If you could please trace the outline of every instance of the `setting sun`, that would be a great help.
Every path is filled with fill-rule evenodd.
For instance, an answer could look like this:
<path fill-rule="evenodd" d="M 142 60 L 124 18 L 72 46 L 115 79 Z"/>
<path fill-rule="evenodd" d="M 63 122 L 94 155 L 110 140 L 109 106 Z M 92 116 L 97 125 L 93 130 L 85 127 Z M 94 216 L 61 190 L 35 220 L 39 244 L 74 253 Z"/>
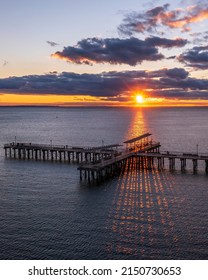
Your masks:
<path fill-rule="evenodd" d="M 142 95 L 137 95 L 136 98 L 136 102 L 139 103 L 143 103 L 144 100 Z"/>

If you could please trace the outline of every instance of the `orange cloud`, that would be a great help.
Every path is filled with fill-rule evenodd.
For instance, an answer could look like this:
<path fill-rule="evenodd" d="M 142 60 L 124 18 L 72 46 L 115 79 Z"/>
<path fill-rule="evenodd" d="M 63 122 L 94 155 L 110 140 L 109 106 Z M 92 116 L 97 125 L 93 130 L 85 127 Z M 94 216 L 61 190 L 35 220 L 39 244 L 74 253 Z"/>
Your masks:
<path fill-rule="evenodd" d="M 189 22 L 198 22 L 208 19 L 208 9 L 207 9 L 203 11 L 201 11 L 196 15 L 193 16 L 189 18 Z"/>
<path fill-rule="evenodd" d="M 180 19 L 169 21 L 168 21 L 166 17 L 166 21 L 165 24 L 172 28 L 181 28 L 185 31 L 190 31 L 190 28 L 186 26 L 191 23 L 200 22 L 204 20 L 208 19 L 208 9 L 204 9 L 206 10 L 197 11 L 197 13 L 189 15 L 190 16 L 185 16 L 185 17 Z"/>
<path fill-rule="evenodd" d="M 208 5 L 203 4 L 200 6 L 190 6 L 185 9 L 179 8 L 171 11 L 169 10 L 170 6 L 169 4 L 164 4 L 166 5 L 156 7 L 152 9 L 142 13 L 133 13 L 129 14 L 123 19 L 123 23 L 118 27 L 119 32 L 126 35 L 131 36 L 135 33 L 142 33 L 146 31 L 149 32 L 155 32 L 155 29 L 161 26 L 166 26 L 172 28 L 179 28 L 183 31 L 191 31 L 189 24 L 199 22 L 208 19 Z"/>

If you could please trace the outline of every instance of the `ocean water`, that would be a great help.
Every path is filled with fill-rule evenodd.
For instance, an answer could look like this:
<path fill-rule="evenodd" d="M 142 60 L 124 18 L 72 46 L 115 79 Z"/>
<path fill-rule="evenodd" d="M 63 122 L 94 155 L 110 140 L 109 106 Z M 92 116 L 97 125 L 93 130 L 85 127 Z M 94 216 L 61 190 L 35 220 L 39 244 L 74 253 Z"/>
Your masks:
<path fill-rule="evenodd" d="M 199 153 L 208 153 L 208 108 L 156 108 L 152 109 L 106 108 L 92 108 L 0 107 L 0 259 L 184 259 L 208 259 L 208 177 L 205 173 L 203 164 L 200 164 L 198 174 L 193 174 L 191 162 L 186 173 L 178 171 L 170 172 L 167 167 L 164 171 L 133 169 L 98 185 L 89 183 L 84 181 L 80 182 L 76 164 L 37 161 L 33 160 L 15 160 L 4 157 L 3 144 L 9 142 L 13 142 L 16 136 L 17 142 L 46 143 L 91 146 L 96 146 L 119 143 L 148 131 L 153 134 L 153 139 L 161 142 L 161 150 L 195 152 L 198 144 Z"/>

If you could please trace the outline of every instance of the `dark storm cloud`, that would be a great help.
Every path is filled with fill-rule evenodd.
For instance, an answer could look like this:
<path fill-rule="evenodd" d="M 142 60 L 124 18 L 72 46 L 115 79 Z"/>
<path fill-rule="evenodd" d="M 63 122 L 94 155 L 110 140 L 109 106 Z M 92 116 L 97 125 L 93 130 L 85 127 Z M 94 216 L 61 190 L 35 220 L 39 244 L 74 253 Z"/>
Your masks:
<path fill-rule="evenodd" d="M 196 69 L 208 69 L 208 44 L 207 46 L 195 47 L 187 51 L 179 56 L 178 59 L 180 62 L 184 63 L 188 66 L 192 67 Z"/>
<path fill-rule="evenodd" d="M 163 69 L 152 71 L 128 71 L 118 72 L 114 71 L 97 74 L 79 74 L 71 72 L 63 72 L 59 74 L 54 73 L 42 75 L 34 75 L 19 77 L 12 77 L 0 79 L 0 93 L 36 94 L 73 95 L 78 95 L 83 96 L 87 95 L 105 98 L 106 100 L 114 98 L 115 99 L 120 100 L 125 96 L 131 96 L 136 90 L 140 89 L 149 90 L 153 96 L 157 93 L 157 96 L 173 96 L 178 97 L 179 92 L 183 92 L 187 97 L 196 98 L 202 97 L 208 99 L 208 79 L 196 79 L 189 77 L 188 72 L 181 68 L 174 68 L 172 69 Z"/>
<path fill-rule="evenodd" d="M 187 44 L 187 40 L 179 38 L 173 40 L 164 38 L 156 37 L 151 37 L 144 40 L 137 39 L 137 38 L 132 37 L 127 39 L 111 38 L 102 39 L 100 38 L 89 38 L 79 41 L 77 45 L 73 47 L 72 46 L 66 47 L 61 51 L 52 54 L 52 56 L 61 59 L 65 59 L 66 61 L 78 64 L 89 64 L 98 63 L 121 64 L 127 64 L 133 66 L 140 63 L 144 61 L 155 61 L 163 59 L 165 57 L 159 52 L 157 47 L 167 48 L 178 47 L 182 47 Z"/>
<path fill-rule="evenodd" d="M 166 4 L 162 6 L 159 6 L 144 12 L 139 13 L 135 12 L 127 15 L 123 20 L 122 24 L 118 28 L 119 32 L 124 35 L 131 36 L 136 33 L 153 32 L 159 27 L 163 26 L 168 27 L 173 29 L 178 28 L 185 32 L 191 30 L 190 25 L 192 23 L 199 22 L 208 19 L 208 6 L 207 1 L 194 6 L 191 6 L 184 10 L 183 8 L 173 10 L 169 10 L 170 5 Z"/>

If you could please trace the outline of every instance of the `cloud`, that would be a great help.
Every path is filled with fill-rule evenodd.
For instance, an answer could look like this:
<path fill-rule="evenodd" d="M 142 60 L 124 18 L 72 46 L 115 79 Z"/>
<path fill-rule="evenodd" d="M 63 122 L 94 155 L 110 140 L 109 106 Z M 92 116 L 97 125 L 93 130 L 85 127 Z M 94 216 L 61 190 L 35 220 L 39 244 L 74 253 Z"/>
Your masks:
<path fill-rule="evenodd" d="M 167 68 L 155 71 L 152 71 L 148 72 L 148 77 L 153 78 L 168 78 L 178 80 L 183 80 L 185 79 L 189 76 L 189 72 L 182 68 L 178 68 L 166 69 Z"/>
<path fill-rule="evenodd" d="M 172 29 L 178 28 L 184 31 L 191 31 L 190 25 L 193 23 L 202 21 L 208 19 L 208 4 L 205 2 L 194 6 L 190 6 L 185 9 L 180 8 L 173 10 L 169 10 L 170 6 L 168 3 L 162 6 L 159 6 L 141 13 L 134 12 L 127 15 L 123 20 L 122 24 L 118 28 L 119 32 L 124 35 L 131 36 L 136 33 L 153 32 L 159 27 L 163 26 L 168 27 Z"/>
<path fill-rule="evenodd" d="M 155 61 L 160 60 L 165 57 L 159 52 L 157 47 L 167 48 L 178 47 L 182 47 L 187 44 L 187 40 L 179 38 L 173 40 L 164 38 L 156 37 L 151 37 L 144 40 L 137 39 L 137 38 L 132 37 L 127 39 L 111 38 L 102 39 L 100 38 L 90 38 L 84 39 L 78 42 L 76 46 L 72 46 L 66 47 L 61 51 L 52 54 L 52 57 L 63 59 L 71 63 L 92 65 L 94 63 L 124 64 L 134 66 L 143 62 L 144 61 Z"/>
<path fill-rule="evenodd" d="M 18 77 L 12 77 L 0 79 L 0 93 L 36 94 L 73 95 L 87 96 L 100 97 L 106 100 L 121 100 L 125 97 L 130 99 L 132 95 L 138 90 L 148 90 L 150 96 L 158 96 L 167 97 L 172 96 L 179 97 L 179 93 L 183 92 L 182 96 L 186 96 L 188 98 L 204 98 L 208 100 L 208 79 L 189 78 L 189 73 L 182 68 L 165 69 L 167 68 L 153 71 L 147 71 L 143 70 L 139 71 L 125 71 L 119 72 L 115 71 L 105 72 L 98 74 L 79 74 L 71 72 L 54 73 L 42 75 L 33 75 Z"/>
<path fill-rule="evenodd" d="M 9 62 L 8 61 L 4 61 L 2 65 L 3 67 L 7 66 Z"/>
<path fill-rule="evenodd" d="M 163 38 L 159 37 L 151 37 L 146 39 L 145 38 L 145 42 L 149 44 L 150 45 L 160 47 L 166 48 L 179 47 L 184 47 L 188 42 L 188 40 L 180 38 L 172 39 Z"/>
<path fill-rule="evenodd" d="M 193 38 L 192 43 L 193 45 L 197 45 L 206 43 L 208 39 L 208 33 L 207 31 L 205 32 L 198 32 L 190 33 L 190 36 Z"/>
<path fill-rule="evenodd" d="M 201 5 L 199 6 L 195 6 L 189 7 L 185 13 L 186 15 L 174 19 L 166 22 L 167 26 L 168 26 L 171 28 L 180 28 L 184 31 L 189 31 L 191 30 L 189 26 L 192 23 L 199 22 L 208 19 L 208 6 Z"/>
<path fill-rule="evenodd" d="M 47 41 L 45 42 L 51 46 L 52 47 L 56 47 L 54 46 L 60 45 L 58 43 L 51 41 Z"/>
<path fill-rule="evenodd" d="M 191 49 L 186 51 L 185 53 L 181 54 L 178 58 L 179 61 L 187 65 L 196 69 L 208 69 L 208 45 L 206 46 L 195 47 Z"/>
<path fill-rule="evenodd" d="M 171 59 L 175 59 L 177 57 L 175 55 L 173 56 L 166 57 L 166 59 L 171 60 Z"/>
<path fill-rule="evenodd" d="M 171 90 L 159 91 L 161 90 L 155 90 L 153 94 L 152 93 L 152 97 L 159 98 L 175 98 L 191 100 L 201 99 L 206 100 L 208 99 L 207 97 L 208 95 L 208 91 L 202 91 L 194 90 L 190 91 L 178 90 L 178 89 L 176 90 L 172 89 L 174 90 L 169 89 Z"/>
<path fill-rule="evenodd" d="M 204 34 L 204 35 L 203 39 L 207 41 L 208 39 L 208 32 L 207 30 Z"/>
<path fill-rule="evenodd" d="M 134 13 L 127 14 L 125 18 L 123 19 L 123 23 L 118 27 L 118 31 L 122 34 L 129 36 L 131 36 L 136 33 L 144 33 L 145 31 L 152 32 L 159 23 L 159 18 L 162 17 L 167 10 L 169 6 L 169 4 L 165 4 L 164 6 L 159 6 L 155 8 L 142 13 L 132 12 Z"/>

